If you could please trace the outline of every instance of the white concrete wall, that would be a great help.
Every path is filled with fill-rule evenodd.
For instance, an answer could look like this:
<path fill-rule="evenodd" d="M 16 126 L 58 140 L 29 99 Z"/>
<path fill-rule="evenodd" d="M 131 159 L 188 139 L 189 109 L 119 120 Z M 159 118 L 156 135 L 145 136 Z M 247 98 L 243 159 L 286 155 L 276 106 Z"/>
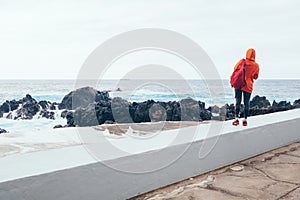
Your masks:
<path fill-rule="evenodd" d="M 209 154 L 203 158 L 199 160 L 199 150 L 203 142 L 215 141 L 216 136 L 190 143 L 179 144 L 162 149 L 158 151 L 151 151 L 114 159 L 105 162 L 105 164 L 99 162 L 62 170 L 37 175 L 0 183 L 0 199 L 11 200 L 21 199 L 30 200 L 37 199 L 50 200 L 54 199 L 61 200 L 78 200 L 76 199 L 95 200 L 103 199 L 108 200 L 125 199 L 149 191 L 207 172 L 265 152 L 294 142 L 300 141 L 300 116 L 298 111 L 291 111 L 289 116 L 295 115 L 286 120 L 282 119 L 278 120 L 278 116 L 285 118 L 289 113 L 277 113 L 251 119 L 248 121 L 254 123 L 256 119 L 260 124 L 247 127 L 230 127 L 230 121 L 224 126 L 223 133 L 219 137 L 216 144 Z M 136 173 L 127 173 L 115 170 L 106 165 L 120 167 L 129 171 L 134 171 L 136 166 L 146 166 L 151 169 L 151 166 L 155 166 L 161 162 L 169 159 L 171 155 L 177 154 L 187 148 L 187 150 L 180 158 L 167 167 L 148 173 L 134 174 Z M 19 165 L 16 161 L 15 165 Z"/>

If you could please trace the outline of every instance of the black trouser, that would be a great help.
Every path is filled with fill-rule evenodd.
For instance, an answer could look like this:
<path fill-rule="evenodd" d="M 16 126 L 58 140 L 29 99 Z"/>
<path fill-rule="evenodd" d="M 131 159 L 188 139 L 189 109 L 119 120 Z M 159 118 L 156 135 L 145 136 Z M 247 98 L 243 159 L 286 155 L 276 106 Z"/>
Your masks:
<path fill-rule="evenodd" d="M 244 100 L 244 116 L 246 119 L 249 115 L 250 99 L 251 93 L 245 92 L 247 91 L 237 90 L 236 88 L 235 93 L 236 105 L 235 116 L 238 117 L 240 112 L 241 102 L 242 98 L 242 94 L 243 94 Z"/>

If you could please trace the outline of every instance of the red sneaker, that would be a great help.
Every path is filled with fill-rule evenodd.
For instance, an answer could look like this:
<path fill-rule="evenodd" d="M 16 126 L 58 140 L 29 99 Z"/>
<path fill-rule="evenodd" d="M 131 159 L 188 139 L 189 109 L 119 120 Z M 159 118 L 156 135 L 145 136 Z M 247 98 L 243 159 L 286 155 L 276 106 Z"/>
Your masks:
<path fill-rule="evenodd" d="M 232 125 L 237 126 L 239 125 L 239 120 L 234 120 L 232 123 Z"/>
<path fill-rule="evenodd" d="M 247 126 L 247 121 L 244 120 L 243 122 L 243 126 Z"/>

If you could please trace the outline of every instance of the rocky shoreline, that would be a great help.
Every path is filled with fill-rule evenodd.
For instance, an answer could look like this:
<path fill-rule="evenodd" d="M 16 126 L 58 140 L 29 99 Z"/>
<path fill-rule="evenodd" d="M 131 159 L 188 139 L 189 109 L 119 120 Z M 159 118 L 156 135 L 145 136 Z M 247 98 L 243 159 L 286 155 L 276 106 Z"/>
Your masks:
<path fill-rule="evenodd" d="M 186 98 L 179 101 L 175 101 L 163 102 L 151 100 L 140 102 L 130 102 L 119 97 L 110 98 L 107 91 L 98 91 L 90 87 L 84 87 L 71 92 L 64 97 L 61 103 L 52 102 L 44 100 L 38 102 L 29 94 L 22 99 L 18 100 L 6 100 L 0 107 L 0 118 L 3 117 L 14 120 L 30 120 L 34 117 L 41 118 L 45 118 L 55 120 L 55 111 L 61 111 L 61 117 L 66 119 L 67 123 L 64 125 L 58 125 L 53 128 L 81 126 L 93 126 L 102 124 L 123 123 L 158 122 L 159 121 L 193 121 L 216 120 L 229 120 L 234 118 L 234 104 L 227 104 L 221 107 L 215 106 L 205 108 L 205 102 L 197 101 L 191 98 Z M 265 114 L 293 109 L 300 108 L 300 98 L 292 103 L 284 101 L 277 102 L 273 100 L 272 104 L 264 97 L 256 96 L 250 101 L 250 116 Z M 0 128 L 0 134 L 8 131 Z M 243 105 L 241 111 L 243 114 Z"/>

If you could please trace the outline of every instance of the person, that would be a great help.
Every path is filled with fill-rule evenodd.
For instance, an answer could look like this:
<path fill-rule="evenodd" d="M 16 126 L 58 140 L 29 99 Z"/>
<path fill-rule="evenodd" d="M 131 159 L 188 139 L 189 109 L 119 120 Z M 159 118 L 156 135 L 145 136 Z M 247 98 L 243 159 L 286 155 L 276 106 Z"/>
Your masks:
<path fill-rule="evenodd" d="M 235 118 L 232 124 L 236 126 L 239 125 L 239 119 L 242 97 L 243 95 L 244 105 L 244 116 L 243 123 L 242 121 L 243 126 L 247 126 L 247 117 L 249 116 L 250 100 L 251 94 L 253 90 L 253 86 L 254 80 L 258 79 L 259 73 L 259 66 L 256 62 L 255 60 L 256 54 L 255 50 L 253 48 L 249 48 L 246 53 L 245 66 L 245 80 L 246 84 L 240 89 L 235 89 L 235 97 L 236 101 L 235 112 Z M 243 61 L 243 59 L 242 59 L 235 65 L 234 69 L 237 69 Z"/>

